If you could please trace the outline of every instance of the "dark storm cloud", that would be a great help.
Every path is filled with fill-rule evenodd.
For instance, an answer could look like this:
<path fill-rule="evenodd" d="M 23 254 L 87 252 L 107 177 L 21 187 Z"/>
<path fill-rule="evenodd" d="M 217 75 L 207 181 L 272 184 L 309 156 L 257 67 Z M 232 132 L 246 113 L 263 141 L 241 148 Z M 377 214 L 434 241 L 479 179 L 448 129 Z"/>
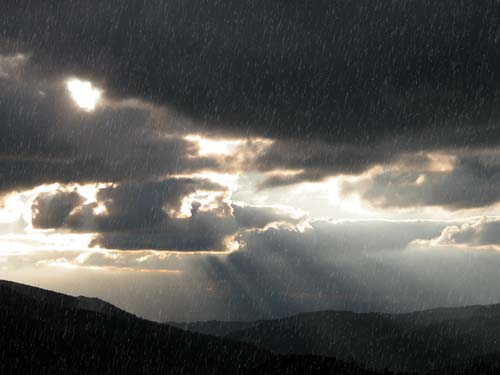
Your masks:
<path fill-rule="evenodd" d="M 288 185 L 308 181 L 318 181 L 334 175 L 345 174 L 357 174 L 374 165 L 388 163 L 403 156 L 392 152 L 391 147 L 375 148 L 367 148 L 356 146 L 333 146 L 327 143 L 319 141 L 309 141 L 299 140 L 297 141 L 278 141 L 256 156 L 254 163 L 257 170 L 270 173 L 260 184 L 260 188 L 267 188 Z M 289 174 L 280 174 L 279 172 L 293 167 Z M 274 175 L 273 171 L 279 171 Z"/>
<path fill-rule="evenodd" d="M 60 227 L 64 224 L 64 220 L 68 217 L 72 210 L 83 203 L 84 199 L 81 195 L 74 191 L 69 192 L 57 190 L 53 192 L 39 194 L 34 202 L 32 207 L 33 213 L 32 223 L 34 227 L 43 228 L 55 228 Z"/>
<path fill-rule="evenodd" d="M 152 228 L 146 228 L 133 230 L 126 232 L 116 232 L 98 233 L 91 242 L 89 246 L 99 246 L 103 248 L 126 250 L 139 250 L 146 249 L 172 251 L 213 251 L 215 252 L 228 250 L 225 240 L 227 236 L 234 234 L 237 230 L 227 217 L 221 217 L 211 213 L 196 214 L 189 218 L 173 219 L 167 218 L 160 224 Z"/>
<path fill-rule="evenodd" d="M 241 220 L 242 212 L 235 206 L 222 207 L 224 212 L 200 211 L 194 203 L 191 208 L 191 216 L 186 218 L 179 218 L 165 217 L 158 225 L 147 227 L 131 229 L 127 231 L 119 231 L 99 233 L 95 236 L 90 245 L 113 249 L 132 250 L 148 249 L 182 251 L 225 251 L 230 250 L 230 245 L 227 241 L 233 236 L 243 231 L 262 228 L 274 222 L 286 222 L 295 223 L 297 220 L 284 215 L 278 216 L 271 214 L 269 209 L 263 208 L 259 210 L 255 209 L 251 214 L 253 219 L 249 222 Z"/>
<path fill-rule="evenodd" d="M 0 193 L 12 190 L 30 188 L 44 183 L 109 182 L 154 179 L 168 174 L 189 173 L 196 170 L 218 168 L 217 160 L 205 157 L 197 157 L 197 147 L 172 131 L 166 118 L 155 109 L 140 103 L 108 103 L 89 114 L 76 108 L 76 104 L 72 102 L 66 89 L 64 81 L 32 81 L 24 77 L 20 81 L 9 76 L 0 80 Z"/>
<path fill-rule="evenodd" d="M 106 248 L 128 250 L 151 249 L 185 251 L 221 251 L 228 250 L 227 238 L 243 230 L 261 228 L 275 222 L 297 223 L 299 220 L 280 210 L 269 207 L 244 206 L 226 203 L 220 198 L 214 202 L 215 207 L 204 209 L 198 201 L 191 202 L 191 216 L 183 217 L 178 215 L 183 198 L 200 191 L 225 192 L 225 188 L 207 180 L 195 179 L 177 179 L 171 178 L 158 182 L 128 183 L 99 189 L 96 196 L 96 202 L 83 204 L 84 200 L 77 192 L 60 190 L 55 192 L 39 194 L 33 204 L 33 226 L 41 228 L 57 228 L 80 232 L 96 233 L 90 245 Z"/>
<path fill-rule="evenodd" d="M 53 222 L 52 228 L 64 227 L 70 229 L 81 231 L 97 231 L 101 232 L 122 231 L 151 227 L 161 223 L 167 216 L 166 212 L 179 209 L 182 199 L 189 194 L 195 193 L 198 189 L 209 190 L 224 190 L 222 186 L 203 180 L 173 178 L 157 182 L 131 182 L 116 186 L 100 188 L 96 195 L 96 202 L 83 204 L 83 197 L 76 192 L 68 192 L 61 190 L 49 193 L 43 193 L 38 195 L 33 204 L 33 217 L 34 223 Z M 100 206 L 105 207 L 105 215 L 96 214 L 95 210 Z M 61 209 L 60 206 L 66 207 L 69 199 L 71 203 L 71 209 Z"/>
<path fill-rule="evenodd" d="M 461 146 L 499 145 L 498 117 L 500 109 L 500 36 L 497 1 L 483 1 L 478 4 L 460 0 L 428 1 L 415 0 L 374 2 L 370 0 L 301 2 L 297 1 L 223 1 L 209 2 L 201 0 L 147 1 L 50 1 L 39 4 L 26 0 L 4 1 L 0 25 L 6 49 L 33 52 L 32 65 L 42 75 L 75 74 L 90 77 L 119 97 L 138 97 L 174 106 L 199 119 L 208 120 L 202 131 L 218 131 L 239 135 L 250 134 L 288 140 L 321 140 L 335 147 L 354 147 L 360 149 L 359 165 L 352 157 L 348 163 L 354 172 L 367 165 L 362 149 L 373 148 L 383 151 L 388 147 L 394 152 Z"/>
<path fill-rule="evenodd" d="M 344 194 L 355 192 L 360 194 L 365 201 L 372 205 L 387 208 L 394 207 L 443 206 L 449 209 L 463 209 L 488 206 L 500 201 L 500 165 L 494 152 L 490 155 L 484 156 L 471 155 L 459 157 L 452 170 L 440 171 L 419 171 L 418 169 L 405 171 L 382 171 L 357 182 L 345 182 L 341 187 Z"/>
<path fill-rule="evenodd" d="M 282 222 L 297 223 L 304 217 L 297 217 L 294 219 L 290 213 L 280 209 L 271 207 L 264 207 L 232 204 L 233 212 L 234 217 L 239 226 L 248 228 L 255 227 L 263 228 L 270 223 L 277 222 Z"/>
<path fill-rule="evenodd" d="M 101 109 L 90 115 L 68 110 L 68 100 L 47 90 L 45 97 L 30 84 L 12 84 L 24 53 L 23 74 L 40 85 L 72 76 L 87 78 L 104 89 L 111 100 L 135 98 L 150 106 L 159 105 L 187 117 L 185 123 L 175 128 L 180 132 L 266 137 L 275 141 L 272 146 L 244 161 L 245 169 L 268 173 L 260 186 L 264 188 L 324 179 L 335 174 L 359 174 L 375 165 L 393 163 L 409 155 L 433 150 L 461 155 L 464 151 L 500 147 L 500 31 L 497 2 L 487 0 L 475 5 L 462 0 L 426 1 L 412 0 L 375 2 L 370 0 L 301 2 L 295 1 L 147 1 L 46 1 L 43 5 L 28 0 L 4 1 L 0 22 L 0 76 L 6 89 L 2 90 L 0 191 L 31 187 L 46 182 L 122 181 L 151 179 L 210 167 L 234 171 L 238 167 L 227 161 L 223 167 L 214 159 L 192 157 L 197 149 L 184 139 L 156 126 L 155 111 L 139 107 Z M 487 186 L 488 180 L 495 184 L 496 172 L 488 168 L 480 171 L 481 192 L 473 190 L 475 173 L 468 166 L 459 166 L 454 174 L 428 173 L 428 182 L 406 194 L 397 192 L 384 198 L 370 192 L 383 206 L 408 206 L 413 198 L 420 205 L 444 205 L 451 208 L 484 206 L 498 200 L 494 186 Z M 390 173 L 376 183 L 382 187 L 385 179 L 398 179 L 393 186 L 417 172 L 409 171 L 408 177 Z"/>

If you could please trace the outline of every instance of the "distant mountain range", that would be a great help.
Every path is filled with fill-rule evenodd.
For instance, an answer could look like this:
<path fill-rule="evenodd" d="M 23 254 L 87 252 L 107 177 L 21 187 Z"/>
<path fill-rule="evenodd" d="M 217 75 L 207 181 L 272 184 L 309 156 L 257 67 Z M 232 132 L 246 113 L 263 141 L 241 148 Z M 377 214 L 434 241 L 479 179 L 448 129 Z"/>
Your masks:
<path fill-rule="evenodd" d="M 362 314 L 332 311 L 302 314 L 284 319 L 253 322 L 207 322 L 162 324 L 141 319 L 99 299 L 70 296 L 7 281 L 0 281 L 0 375 L 19 374 L 159 374 L 304 375 L 311 374 L 366 375 L 416 372 L 434 374 L 498 374 L 500 369 L 500 305 L 431 310 L 401 315 L 375 314 Z"/>
<path fill-rule="evenodd" d="M 441 374 L 444 370 L 456 373 L 470 369 L 482 368 L 493 373 L 500 373 L 500 305 L 443 308 L 404 314 L 357 313 L 340 311 L 327 311 L 301 314 L 284 319 L 250 322 L 222 322 L 212 321 L 174 324 L 178 327 L 196 332 L 202 332 L 248 343 L 282 355 L 288 354 L 324 356 L 357 363 L 364 368 L 381 369 L 387 368 L 397 371 L 426 373 L 434 371 Z"/>

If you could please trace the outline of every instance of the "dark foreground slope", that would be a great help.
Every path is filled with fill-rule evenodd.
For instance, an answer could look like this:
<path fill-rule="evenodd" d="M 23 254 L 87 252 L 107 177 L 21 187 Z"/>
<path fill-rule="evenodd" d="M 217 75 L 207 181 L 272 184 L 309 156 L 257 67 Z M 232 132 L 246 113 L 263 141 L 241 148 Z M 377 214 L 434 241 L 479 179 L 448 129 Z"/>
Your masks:
<path fill-rule="evenodd" d="M 302 314 L 288 318 L 261 322 L 247 329 L 231 333 L 227 337 L 249 343 L 282 354 L 304 354 L 335 357 L 342 360 L 354 361 L 364 367 L 380 369 L 389 368 L 397 371 L 442 372 L 446 369 L 452 369 L 456 372 L 461 369 L 493 368 L 499 370 L 498 365 L 493 362 L 496 353 L 500 353 L 500 305 L 474 306 L 462 308 L 441 309 L 397 315 L 371 313 L 361 314 L 346 312 L 323 312 Z"/>
<path fill-rule="evenodd" d="M 166 325 L 143 320 L 100 300 L 69 296 L 10 282 L 0 281 L 0 375 L 89 374 L 149 374 L 252 375 L 308 375 L 334 374 L 341 375 L 369 375 L 375 373 L 355 365 L 333 359 L 309 356 L 278 356 L 250 345 L 224 338 L 193 333 Z"/>
<path fill-rule="evenodd" d="M 190 333 L 173 327 L 143 320 L 97 300 L 76 298 L 7 282 L 0 282 L 0 374 L 159 374 L 242 374 L 269 358 L 269 354 L 250 345 L 225 339 Z M 104 312 L 96 311 L 102 308 Z"/>
<path fill-rule="evenodd" d="M 500 374 L 500 352 L 495 353 L 491 353 L 487 355 L 478 357 L 464 361 L 461 363 L 454 365 L 450 368 L 446 369 L 442 369 L 439 371 L 434 371 L 431 375 L 492 375 L 496 375 Z"/>
<path fill-rule="evenodd" d="M 205 334 L 222 337 L 230 334 L 235 332 L 242 331 L 255 326 L 261 323 L 263 321 L 220 321 L 212 320 L 210 321 L 179 322 L 164 322 L 166 324 L 189 331 L 197 333 Z"/>
<path fill-rule="evenodd" d="M 54 307 L 58 307 L 63 309 L 78 310 L 84 310 L 97 312 L 109 316 L 117 316 L 133 318 L 133 315 L 122 310 L 111 304 L 97 298 L 91 298 L 82 296 L 74 297 L 36 287 L 9 281 L 0 280 L 0 288 L 4 287 L 12 291 L 40 302 L 42 301 Z"/>
<path fill-rule="evenodd" d="M 248 375 L 306 375 L 310 374 L 319 375 L 335 375 L 339 374 L 346 375 L 356 375 L 360 374 L 369 375 L 388 375 L 393 374 L 387 371 L 381 371 L 361 370 L 358 366 L 351 363 L 340 361 L 330 357 L 312 356 L 283 355 L 281 356 L 274 356 L 270 358 L 262 364 L 250 371 Z"/>

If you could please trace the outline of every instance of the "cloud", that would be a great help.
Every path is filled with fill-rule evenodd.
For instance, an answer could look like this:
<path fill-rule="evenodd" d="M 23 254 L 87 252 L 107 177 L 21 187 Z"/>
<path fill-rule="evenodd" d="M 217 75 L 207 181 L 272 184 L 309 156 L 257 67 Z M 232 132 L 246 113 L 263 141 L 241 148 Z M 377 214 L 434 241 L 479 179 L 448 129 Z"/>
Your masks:
<path fill-rule="evenodd" d="M 96 194 L 95 201 L 88 203 L 77 192 L 60 190 L 53 192 L 39 194 L 33 204 L 33 226 L 40 228 L 63 229 L 75 232 L 96 234 L 89 245 L 112 249 L 133 250 L 149 249 L 179 251 L 224 251 L 231 250 L 233 237 L 242 231 L 263 228 L 273 223 L 284 223 L 297 224 L 301 218 L 278 208 L 247 206 L 228 203 L 223 199 L 226 192 L 225 187 L 204 179 L 169 178 L 158 182 L 133 182 L 99 188 Z M 203 191 L 216 194 L 213 198 L 203 204 L 195 199 Z M 181 211 L 186 198 L 190 206 L 188 214 Z"/>
<path fill-rule="evenodd" d="M 25 55 L 21 54 L 8 55 L 4 56 L 0 54 L 0 79 L 11 78 L 19 78 L 19 73 L 27 58 Z"/>
<path fill-rule="evenodd" d="M 84 202 L 84 199 L 81 195 L 74 191 L 65 191 L 57 190 L 52 192 L 39 194 L 35 200 L 32 207 L 33 214 L 32 219 L 32 223 L 34 227 L 43 228 L 57 228 L 62 226 L 65 220 L 73 210 Z"/>
<path fill-rule="evenodd" d="M 195 171 L 220 169 L 220 164 L 216 157 L 198 156 L 198 145 L 187 140 L 175 130 L 175 120 L 166 116 L 164 111 L 137 101 L 107 102 L 91 113 L 79 110 L 73 102 L 63 80 L 45 81 L 31 78 L 26 73 L 19 79 L 8 77 L 0 80 L 0 174 L 0 193 L 31 188 L 43 184 L 58 182 L 65 183 L 108 182 L 153 180 L 170 174 L 189 173 Z"/>
<path fill-rule="evenodd" d="M 332 145 L 324 141 L 312 141 L 297 140 L 293 141 L 277 141 L 256 156 L 254 163 L 257 170 L 268 173 L 266 178 L 260 184 L 260 188 L 269 188 L 310 181 L 320 181 L 330 176 L 342 174 L 358 174 L 375 165 L 386 164 L 398 159 L 402 156 L 394 153 L 388 148 L 379 149 L 375 148 L 363 148 L 356 145 Z M 287 173 L 279 173 L 283 170 Z"/>
<path fill-rule="evenodd" d="M 423 242 L 419 241 L 416 243 L 423 245 L 440 245 L 455 246 L 455 245 L 471 247 L 485 246 L 489 246 L 494 248 L 500 245 L 500 220 L 497 218 L 487 217 L 483 217 L 475 221 L 463 223 L 462 225 L 447 226 L 440 235 L 429 242 Z"/>
<path fill-rule="evenodd" d="M 221 216 L 208 212 L 194 213 L 190 218 L 171 219 L 166 219 L 160 224 L 152 228 L 137 229 L 129 231 L 100 233 L 95 236 L 90 245 L 94 246 L 98 245 L 104 248 L 130 250 L 151 249 L 173 251 L 212 251 L 214 252 L 231 250 L 230 243 L 228 243 L 229 237 L 235 234 L 239 229 L 234 223 L 230 216 Z"/>
<path fill-rule="evenodd" d="M 388 148 L 394 153 L 467 146 L 481 147 L 498 145 L 498 128 L 496 124 L 500 98 L 498 94 L 499 76 L 495 13 L 488 2 L 474 6 L 450 0 L 424 3 L 414 0 L 382 7 L 368 0 L 357 0 L 348 4 L 340 1 L 322 1 L 305 7 L 297 2 L 253 1 L 212 3 L 208 5 L 197 0 L 164 2 L 99 2 L 90 4 L 84 0 L 40 6 L 24 0 L 14 5 L 6 5 L 2 14 L 3 38 L 16 41 L 17 50 L 32 52 L 34 69 L 42 76 L 79 75 L 105 84 L 110 96 L 142 98 L 147 101 L 170 105 L 199 120 L 201 130 L 214 133 L 255 135 L 283 140 L 320 140 L 341 150 L 353 147 L 363 152 L 373 148 L 387 155 Z M 353 158 L 353 170 L 361 169 L 366 162 L 360 156 L 358 165 Z"/>
<path fill-rule="evenodd" d="M 212 253 L 171 252 L 147 250 L 129 251 L 94 249 L 55 251 L 39 251 L 3 256 L 2 266 L 6 274 L 13 275 L 13 270 L 34 280 L 47 281 L 47 274 L 58 276 L 60 285 L 67 285 L 62 281 L 66 277 L 74 279 L 77 272 L 79 284 L 101 280 L 120 280 L 119 290 L 127 291 L 125 306 L 132 306 L 137 313 L 164 320 L 176 314 L 176 319 L 253 319 L 278 317 L 304 311 L 332 309 L 399 312 L 448 305 L 492 303 L 500 299 L 498 288 L 500 253 L 466 245 L 440 246 L 430 243 L 448 227 L 460 227 L 463 223 L 428 221 L 403 221 L 397 222 L 372 220 L 338 222 L 314 221 L 300 230 L 289 225 L 276 225 L 259 230 L 243 231 L 237 235 L 242 247 L 233 253 Z M 63 272 L 54 272 L 55 267 L 72 267 L 71 277 Z M 137 283 L 140 274 L 148 279 L 144 286 Z M 113 301 L 117 296 L 115 289 L 109 294 Z M 416 245 L 416 240 L 427 241 L 426 245 Z M 141 291 L 132 296 L 128 290 Z M 89 274 L 83 273 L 88 269 L 94 270 Z"/>
<path fill-rule="evenodd" d="M 166 218 L 158 225 L 154 227 L 117 232 L 110 232 L 98 233 L 91 242 L 90 246 L 99 246 L 104 248 L 128 250 L 153 249 L 159 250 L 182 251 L 194 252 L 199 251 L 205 251 L 214 252 L 235 250 L 238 246 L 233 237 L 247 230 L 253 230 L 264 227 L 271 223 L 276 221 L 276 217 L 270 218 L 266 215 L 266 209 L 261 213 L 262 217 L 254 216 L 255 221 L 251 223 L 244 223 L 238 222 L 238 216 L 231 213 L 231 207 L 227 206 L 227 210 L 223 215 L 210 211 L 198 211 L 193 204 L 191 217 L 185 218 Z M 282 216 L 280 222 L 296 221 L 290 218 Z"/>
<path fill-rule="evenodd" d="M 274 207 L 268 207 L 244 205 L 232 204 L 233 214 L 237 223 L 240 227 L 251 228 L 262 228 L 274 222 L 287 222 L 297 224 L 303 219 L 305 219 L 305 214 L 294 212 L 289 209 Z"/>
<path fill-rule="evenodd" d="M 493 285 L 499 280 L 497 269 L 491 263 L 498 265 L 499 256 L 488 252 L 477 254 L 470 252 L 449 252 L 440 249 L 422 248 L 414 251 L 412 243 L 416 239 L 433 239 L 450 223 L 440 222 L 415 222 L 358 221 L 337 223 L 316 221 L 308 229 L 301 231 L 282 228 L 273 228 L 241 234 L 244 248 L 225 257 L 212 256 L 196 259 L 196 263 L 220 299 L 232 302 L 227 308 L 240 319 L 247 319 L 277 317 L 303 311 L 331 309 L 341 309 L 363 311 L 405 311 L 446 305 L 492 301 L 499 295 Z M 472 273 L 479 268 L 485 270 L 485 274 L 479 275 Z"/>
<path fill-rule="evenodd" d="M 500 166 L 496 158 L 497 153 L 494 149 L 479 155 L 472 153 L 460 155 L 450 168 L 447 167 L 443 170 L 410 169 L 403 170 L 404 164 L 400 170 L 387 170 L 371 173 L 366 177 L 354 182 L 343 182 L 341 189 L 345 195 L 353 193 L 359 194 L 364 201 L 370 205 L 385 208 L 406 208 L 420 206 L 441 206 L 451 210 L 465 209 L 489 206 L 500 201 Z"/>

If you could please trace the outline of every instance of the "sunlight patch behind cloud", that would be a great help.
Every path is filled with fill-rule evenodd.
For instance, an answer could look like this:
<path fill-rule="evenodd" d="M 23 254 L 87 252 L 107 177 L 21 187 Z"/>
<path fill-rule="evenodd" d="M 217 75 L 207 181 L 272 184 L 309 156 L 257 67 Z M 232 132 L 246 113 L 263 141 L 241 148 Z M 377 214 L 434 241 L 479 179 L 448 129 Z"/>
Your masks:
<path fill-rule="evenodd" d="M 199 156 L 220 155 L 230 155 L 235 147 L 242 145 L 246 141 L 242 140 L 233 140 L 211 139 L 197 135 L 189 135 L 184 138 L 189 141 L 196 143 L 199 149 Z"/>
<path fill-rule="evenodd" d="M 91 82 L 87 81 L 82 81 L 76 78 L 72 78 L 66 81 L 66 86 L 69 92 L 71 97 L 78 107 L 87 112 L 91 112 L 94 111 L 102 95 L 103 91 L 100 89 L 93 86 Z"/>

